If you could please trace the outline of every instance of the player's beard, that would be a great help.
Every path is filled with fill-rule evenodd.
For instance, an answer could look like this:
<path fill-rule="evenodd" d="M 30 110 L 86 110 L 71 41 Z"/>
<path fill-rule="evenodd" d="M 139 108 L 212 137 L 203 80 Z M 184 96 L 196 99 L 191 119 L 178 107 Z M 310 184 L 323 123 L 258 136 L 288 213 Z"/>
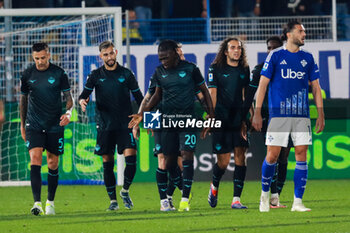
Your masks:
<path fill-rule="evenodd" d="M 112 67 L 116 64 L 116 60 L 111 59 L 106 62 L 105 63 L 108 67 Z M 112 62 L 114 63 L 109 63 Z"/>

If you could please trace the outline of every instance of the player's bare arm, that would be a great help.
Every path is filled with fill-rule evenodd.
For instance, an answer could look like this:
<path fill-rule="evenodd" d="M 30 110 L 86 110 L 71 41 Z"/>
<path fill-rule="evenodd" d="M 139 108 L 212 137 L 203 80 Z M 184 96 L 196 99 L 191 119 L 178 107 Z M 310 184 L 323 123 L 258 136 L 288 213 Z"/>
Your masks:
<path fill-rule="evenodd" d="M 25 123 L 27 115 L 28 105 L 28 97 L 27 95 L 21 94 L 20 99 L 20 109 L 21 127 L 21 135 L 23 140 L 26 141 L 25 132 Z"/>
<path fill-rule="evenodd" d="M 144 105 L 142 112 L 141 110 L 140 112 L 141 108 L 137 114 L 133 114 L 128 117 L 132 118 L 128 125 L 129 128 L 133 128 L 134 126 L 139 124 L 142 121 L 143 117 L 143 112 L 148 111 L 149 111 L 160 102 L 162 94 L 162 92 L 161 88 L 157 87 L 156 86 L 156 90 L 154 94 L 148 102 Z M 142 103 L 141 104 L 142 106 Z"/>
<path fill-rule="evenodd" d="M 64 98 L 66 101 L 66 113 L 61 116 L 60 119 L 60 126 L 66 126 L 70 121 L 70 117 L 71 119 L 72 112 L 74 105 L 73 99 L 70 91 L 66 91 L 65 93 L 64 91 Z"/>
<path fill-rule="evenodd" d="M 319 80 L 318 79 L 311 82 L 312 89 L 312 93 L 315 101 L 318 113 L 318 117 L 317 118 L 315 127 L 316 131 L 316 133 L 319 133 L 323 131 L 325 126 L 325 122 L 323 106 L 323 102 L 321 90 L 319 82 Z"/>
<path fill-rule="evenodd" d="M 271 80 L 264 76 L 261 76 L 258 89 L 257 92 L 256 104 L 255 109 L 252 125 L 256 131 L 261 131 L 262 125 L 262 121 L 261 110 L 265 95 L 267 88 L 268 85 L 270 81 Z"/>
<path fill-rule="evenodd" d="M 212 99 L 207 87 L 204 83 L 199 86 L 200 90 L 204 97 L 205 104 L 207 107 L 209 118 L 215 118 L 214 107 Z M 210 128 L 204 128 L 202 132 L 201 133 L 201 138 L 205 138 L 207 134 L 210 130 Z"/>

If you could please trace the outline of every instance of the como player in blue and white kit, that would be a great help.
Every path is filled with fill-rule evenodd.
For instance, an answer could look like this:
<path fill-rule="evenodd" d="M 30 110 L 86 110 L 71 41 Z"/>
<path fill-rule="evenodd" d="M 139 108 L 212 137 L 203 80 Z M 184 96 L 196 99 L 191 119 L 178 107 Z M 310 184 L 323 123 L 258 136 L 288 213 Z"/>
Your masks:
<path fill-rule="evenodd" d="M 312 136 L 311 125 L 309 115 L 308 90 L 309 83 L 311 83 L 312 90 L 318 111 L 318 117 L 316 123 L 317 134 L 324 129 L 324 118 L 323 105 L 319 80 L 319 71 L 312 55 L 308 52 L 301 50 L 300 47 L 303 46 L 306 35 L 304 26 L 299 21 L 291 21 L 286 26 L 283 32 L 284 37 L 287 41 L 285 46 L 274 50 L 268 56 L 261 72 L 261 77 L 257 94 L 256 106 L 253 121 L 253 127 L 260 132 L 262 125 L 261 109 L 267 86 L 270 85 L 268 96 L 270 118 L 266 136 L 267 154 L 262 166 L 262 190 L 259 209 L 261 213 L 269 211 L 269 190 L 275 167 L 281 147 L 287 147 L 289 135 L 291 136 L 295 149 L 296 166 L 294 176 L 294 201 L 291 210 L 302 212 L 312 210 L 303 206 L 302 199 L 306 187 L 307 175 L 307 160 L 306 158 L 308 146 L 312 144 Z"/>

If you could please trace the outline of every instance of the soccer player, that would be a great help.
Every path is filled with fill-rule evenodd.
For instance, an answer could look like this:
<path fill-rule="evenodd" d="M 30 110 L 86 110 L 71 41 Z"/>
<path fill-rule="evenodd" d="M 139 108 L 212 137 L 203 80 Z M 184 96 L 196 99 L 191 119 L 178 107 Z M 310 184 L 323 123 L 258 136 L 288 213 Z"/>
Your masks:
<path fill-rule="evenodd" d="M 290 21 L 283 30 L 283 38 L 287 40 L 286 45 L 270 52 L 264 64 L 257 93 L 256 107 L 253 119 L 252 126 L 259 132 L 262 127 L 262 122 L 261 109 L 267 87 L 270 83 L 268 98 L 270 118 L 266 136 L 267 154 L 262 166 L 262 190 L 259 208 L 260 212 L 268 212 L 270 208 L 269 203 L 269 191 L 271 180 L 274 174 L 275 166 L 282 147 L 287 147 L 289 135 L 291 136 L 295 149 L 296 166 L 294 174 L 294 199 L 291 211 L 297 211 L 302 212 L 311 210 L 303 205 L 302 200 L 306 185 L 307 177 L 307 162 L 306 158 L 308 145 L 312 145 L 312 133 L 309 115 L 308 92 L 308 82 L 311 81 L 312 91 L 316 104 L 318 113 L 318 117 L 316 121 L 316 127 L 317 133 L 322 132 L 325 124 L 321 91 L 319 83 L 319 71 L 312 55 L 308 52 L 301 50 L 300 47 L 303 46 L 306 35 L 304 26 L 299 21 Z"/>
<path fill-rule="evenodd" d="M 34 205 L 30 212 L 35 215 L 44 215 L 41 202 L 41 187 L 42 183 L 41 178 L 42 153 L 45 149 L 47 152 L 48 176 L 48 195 L 45 209 L 46 215 L 51 215 L 55 214 L 54 200 L 57 187 L 59 174 L 58 171 L 59 155 L 64 154 L 64 126 L 70 122 L 71 114 L 73 107 L 73 102 L 68 77 L 64 70 L 50 62 L 50 53 L 47 43 L 35 43 L 32 47 L 32 54 L 35 64 L 26 69 L 23 73 L 21 79 L 20 113 L 21 119 L 21 134 L 29 151 L 30 157 L 31 169 L 30 174 L 32 191 L 34 199 Z M 66 99 L 66 113 L 62 114 L 61 91 Z"/>
<path fill-rule="evenodd" d="M 85 112 L 89 97 L 95 87 L 96 95 L 96 117 L 97 139 L 95 150 L 95 154 L 102 156 L 103 161 L 104 179 L 107 192 L 110 199 L 110 205 L 107 210 L 113 211 L 119 209 L 116 196 L 116 179 L 113 171 L 114 165 L 114 157 L 116 144 L 119 153 L 125 156 L 124 184 L 120 194 L 126 209 L 133 209 L 133 203 L 129 195 L 129 188 L 134 178 L 136 171 L 136 143 L 131 131 L 128 127 L 128 117 L 132 112 L 130 96 L 130 90 L 133 95 L 137 103 L 140 104 L 143 97 L 132 71 L 118 64 L 116 60 L 117 54 L 114 45 L 111 41 L 104 41 L 99 45 L 100 57 L 105 64 L 90 73 L 83 91 L 79 97 L 79 103 L 83 111 Z"/>
<path fill-rule="evenodd" d="M 271 208 L 285 208 L 285 205 L 281 205 L 279 201 L 279 197 L 285 182 L 287 173 L 288 156 L 292 145 L 290 139 L 287 147 L 282 147 L 281 150 L 276 167 L 276 171 L 271 183 L 271 197 L 270 204 Z M 260 74 L 263 67 L 264 63 L 262 63 L 255 66 L 251 73 L 252 79 L 249 84 L 246 91 L 245 95 L 243 115 L 244 119 L 246 117 L 249 110 L 252 105 L 253 100 L 260 81 Z M 262 132 L 265 136 L 267 130 L 267 126 L 269 117 L 268 112 L 268 98 L 266 97 L 267 93 L 266 93 L 262 107 L 261 113 L 263 119 L 262 128 Z M 277 36 L 273 36 L 268 38 L 266 42 L 267 46 L 268 53 L 277 48 L 283 46 L 283 42 L 281 38 Z M 246 134 L 243 136 L 246 137 Z"/>
<path fill-rule="evenodd" d="M 158 57 L 162 64 L 158 66 L 154 74 L 156 82 L 156 90 L 149 102 L 145 107 L 144 111 L 148 111 L 161 101 L 161 108 L 163 116 L 180 114 L 183 115 L 194 115 L 194 100 L 193 96 L 197 88 L 202 92 L 206 104 L 209 110 L 209 117 L 213 118 L 214 116 L 211 99 L 203 78 L 198 68 L 192 63 L 180 60 L 177 50 L 178 46 L 176 42 L 172 40 L 163 40 L 158 47 Z M 176 178 L 177 172 L 176 170 L 178 153 L 180 149 L 183 160 L 183 188 L 182 197 L 178 211 L 189 211 L 189 197 L 192 185 L 194 169 L 193 164 L 193 154 L 195 150 L 197 137 L 195 131 L 184 128 L 173 128 L 171 129 L 162 129 L 161 135 L 162 151 L 164 153 L 166 168 L 172 178 Z M 140 114 L 135 114 L 129 124 L 129 127 L 133 127 L 142 121 L 143 116 L 143 112 L 138 113 Z M 203 133 L 204 136 L 209 129 L 206 129 Z"/>
<path fill-rule="evenodd" d="M 220 181 L 230 161 L 231 153 L 234 152 L 235 168 L 233 177 L 234 187 L 234 193 L 231 208 L 236 209 L 246 209 L 247 207 L 241 204 L 240 197 L 243 189 L 246 172 L 245 153 L 248 146 L 248 141 L 242 138 L 240 134 L 240 130 L 242 122 L 241 111 L 243 100 L 242 94 L 249 83 L 250 71 L 246 56 L 246 52 L 243 43 L 237 38 L 231 37 L 222 41 L 215 59 L 209 69 L 208 76 L 208 86 L 215 110 L 216 118 L 222 121 L 222 128 L 217 130 L 213 131 L 213 153 L 217 153 L 217 162 L 214 166 L 213 171 L 213 177 L 209 192 L 208 199 L 209 205 L 214 209 L 217 204 L 218 192 Z"/>

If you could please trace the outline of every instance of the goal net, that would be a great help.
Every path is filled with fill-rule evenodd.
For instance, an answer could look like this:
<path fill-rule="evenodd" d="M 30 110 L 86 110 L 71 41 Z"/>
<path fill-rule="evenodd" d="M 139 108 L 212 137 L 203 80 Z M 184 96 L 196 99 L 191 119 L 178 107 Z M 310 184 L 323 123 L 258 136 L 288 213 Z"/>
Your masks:
<path fill-rule="evenodd" d="M 65 127 L 64 138 L 65 143 L 64 153 L 60 158 L 59 166 L 60 182 L 78 184 L 85 183 L 90 184 L 102 182 L 102 158 L 94 155 L 94 150 L 96 137 L 95 116 L 95 101 L 90 101 L 86 113 L 82 113 L 76 101 L 86 80 L 86 76 L 92 69 L 101 64 L 97 49 L 94 56 L 89 56 L 79 59 L 79 54 L 82 47 L 97 46 L 103 41 L 108 40 L 114 41 L 118 51 L 121 51 L 121 8 L 82 8 L 66 9 L 51 9 L 1 10 L 5 12 L 11 12 L 6 16 L 0 16 L 0 62 L 2 69 L 0 69 L 0 98 L 4 102 L 6 121 L 3 125 L 0 134 L 1 141 L 0 148 L 0 185 L 10 185 L 29 184 L 30 176 L 30 156 L 21 137 L 20 128 L 19 102 L 20 94 L 20 80 L 21 74 L 28 65 L 34 64 L 31 55 L 31 46 L 37 42 L 44 42 L 48 43 L 51 55 L 51 62 L 63 68 L 68 75 L 75 104 L 70 124 Z M 47 178 L 48 170 L 46 160 L 46 151 L 43 155 L 42 176 L 44 184 Z M 120 62 L 120 55 L 117 60 Z"/>

